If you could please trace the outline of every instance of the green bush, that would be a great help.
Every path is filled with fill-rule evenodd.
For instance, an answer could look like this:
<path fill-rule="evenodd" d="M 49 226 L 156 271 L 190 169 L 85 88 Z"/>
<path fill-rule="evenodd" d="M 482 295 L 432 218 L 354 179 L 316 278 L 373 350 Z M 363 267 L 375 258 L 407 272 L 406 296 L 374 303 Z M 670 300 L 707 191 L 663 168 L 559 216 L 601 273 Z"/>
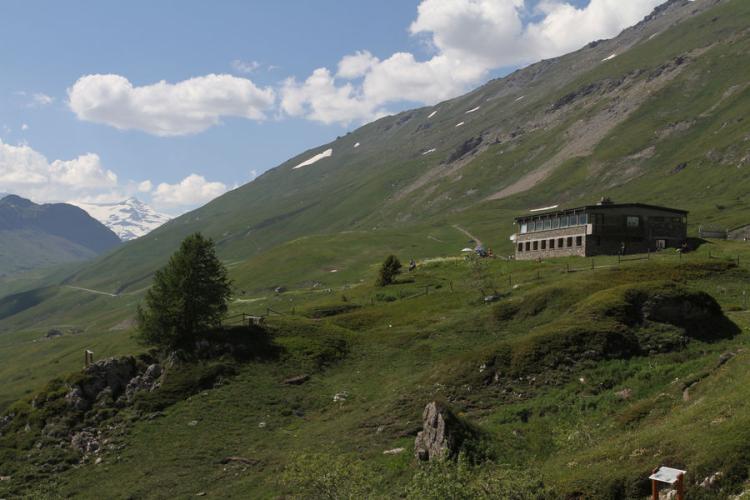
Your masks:
<path fill-rule="evenodd" d="M 379 271 L 378 278 L 375 285 L 382 287 L 392 284 L 394 281 L 396 276 L 401 273 L 402 264 L 396 256 L 390 254 L 383 263 Z"/>
<path fill-rule="evenodd" d="M 280 481 L 283 489 L 287 491 L 286 498 L 305 499 L 350 500 L 373 498 L 378 476 L 374 472 L 371 466 L 358 458 L 345 455 L 318 454 L 301 454 L 294 457 L 284 470 Z"/>
<path fill-rule="evenodd" d="M 489 499 L 518 500 L 541 500 L 555 498 L 554 493 L 544 482 L 536 472 L 528 469 L 516 470 L 490 465 L 479 467 L 473 467 L 462 457 L 456 462 L 432 462 L 422 465 L 413 476 L 406 490 L 406 498 L 416 500 L 441 500 L 445 499 L 458 500 Z"/>

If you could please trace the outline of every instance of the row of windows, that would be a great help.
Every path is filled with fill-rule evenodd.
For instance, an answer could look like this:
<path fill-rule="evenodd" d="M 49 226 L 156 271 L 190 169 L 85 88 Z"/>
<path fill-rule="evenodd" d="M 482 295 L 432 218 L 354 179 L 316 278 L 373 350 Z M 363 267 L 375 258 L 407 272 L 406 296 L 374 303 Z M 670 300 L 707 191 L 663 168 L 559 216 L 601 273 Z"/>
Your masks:
<path fill-rule="evenodd" d="M 520 229 L 521 234 L 525 234 L 533 232 L 579 226 L 586 225 L 588 222 L 587 214 L 583 213 L 584 214 L 574 214 L 559 216 L 541 218 L 533 221 L 521 222 Z"/>
<path fill-rule="evenodd" d="M 560 249 L 571 248 L 575 245 L 575 247 L 581 247 L 583 244 L 583 238 L 581 235 L 576 237 L 572 237 L 543 240 L 529 241 L 518 243 L 518 252 L 540 251 Z"/>

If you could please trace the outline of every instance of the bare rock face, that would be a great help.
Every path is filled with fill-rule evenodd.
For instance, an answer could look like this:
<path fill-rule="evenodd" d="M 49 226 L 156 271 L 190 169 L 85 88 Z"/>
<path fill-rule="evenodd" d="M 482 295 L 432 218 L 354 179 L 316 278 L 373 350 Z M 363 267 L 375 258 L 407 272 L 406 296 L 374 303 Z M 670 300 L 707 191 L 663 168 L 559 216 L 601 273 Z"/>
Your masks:
<path fill-rule="evenodd" d="M 467 440 L 478 436 L 478 432 L 466 423 L 461 421 L 445 404 L 434 401 L 426 406 L 423 413 L 423 430 L 418 433 L 415 442 L 415 457 L 423 461 L 442 460 L 455 457 L 461 450 Z"/>
<path fill-rule="evenodd" d="M 152 391 L 160 387 L 161 383 L 160 378 L 162 374 L 162 369 L 160 365 L 155 363 L 148 366 L 144 373 L 131 379 L 125 390 L 125 396 L 128 402 L 132 402 L 137 392 L 142 391 Z"/>
<path fill-rule="evenodd" d="M 78 450 L 85 455 L 98 452 L 100 448 L 100 442 L 92 431 L 85 430 L 73 435 L 71 439 L 71 447 Z"/>
<path fill-rule="evenodd" d="M 73 386 L 65 398 L 69 406 L 77 410 L 86 411 L 97 401 L 103 403 L 116 400 L 124 391 L 137 372 L 136 360 L 132 357 L 124 357 L 122 358 L 108 358 L 93 364 L 86 369 L 80 382 Z"/>

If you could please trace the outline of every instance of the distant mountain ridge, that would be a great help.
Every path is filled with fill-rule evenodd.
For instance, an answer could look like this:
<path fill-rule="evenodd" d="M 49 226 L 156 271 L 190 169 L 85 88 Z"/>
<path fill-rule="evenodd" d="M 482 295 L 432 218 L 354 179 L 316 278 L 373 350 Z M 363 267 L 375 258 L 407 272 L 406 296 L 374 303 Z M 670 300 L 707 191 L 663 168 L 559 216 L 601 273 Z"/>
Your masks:
<path fill-rule="evenodd" d="M 116 233 L 122 241 L 127 241 L 141 237 L 171 220 L 170 216 L 158 212 L 151 207 L 136 198 L 132 197 L 122 201 L 111 203 L 96 203 L 70 202 L 84 210 L 93 217 Z"/>
<path fill-rule="evenodd" d="M 45 204 L 41 205 L 16 195 L 9 195 L 0 199 L 0 273 L 8 273 L 61 263 L 88 259 L 112 249 L 122 243 L 116 234 L 78 207 L 66 203 Z"/>

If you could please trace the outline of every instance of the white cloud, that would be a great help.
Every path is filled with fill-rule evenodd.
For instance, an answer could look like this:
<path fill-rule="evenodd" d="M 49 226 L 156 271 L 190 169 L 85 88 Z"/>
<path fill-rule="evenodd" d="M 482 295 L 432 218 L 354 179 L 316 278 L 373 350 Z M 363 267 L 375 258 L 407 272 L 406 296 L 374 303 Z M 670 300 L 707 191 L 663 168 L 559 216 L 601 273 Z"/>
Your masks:
<path fill-rule="evenodd" d="M 21 130 L 23 131 L 27 131 L 29 128 L 28 124 L 24 123 L 21 126 Z"/>
<path fill-rule="evenodd" d="M 245 61 L 238 59 L 236 59 L 231 62 L 231 67 L 236 71 L 240 73 L 247 74 L 252 73 L 258 70 L 262 65 L 257 61 Z"/>
<path fill-rule="evenodd" d="M 490 70 L 530 63 L 536 60 L 558 56 L 581 47 L 592 40 L 611 37 L 641 19 L 665 0 L 591 0 L 587 7 L 577 8 L 563 0 L 541 0 L 532 13 L 524 0 L 422 0 L 418 7 L 418 16 L 408 29 L 413 36 L 423 36 L 436 53 L 431 58 L 419 62 L 412 53 L 399 52 L 381 61 L 366 50 L 342 57 L 335 77 L 328 68 L 318 68 L 303 82 L 288 78 L 281 91 L 281 108 L 284 113 L 326 123 L 364 122 L 385 114 L 388 104 L 405 101 L 430 104 L 459 95 L 486 78 Z M 530 14 L 536 14 L 534 23 L 524 24 L 524 19 Z"/>
<path fill-rule="evenodd" d="M 111 74 L 102 74 L 82 76 L 68 91 L 69 105 L 79 119 L 109 125 L 119 129 L 136 129 L 160 136 L 176 136 L 200 132 L 219 123 L 222 117 L 240 117 L 255 120 L 264 120 L 266 112 L 275 104 L 275 94 L 271 88 L 259 88 L 247 79 L 224 74 L 220 75 L 212 74 L 187 80 L 173 84 L 163 81 L 154 84 L 136 87 L 123 76 Z"/>
<path fill-rule="evenodd" d="M 118 188 L 118 180 L 116 174 L 102 165 L 100 157 L 92 153 L 85 154 L 71 160 L 56 160 L 49 162 L 45 156 L 26 145 L 13 146 L 0 141 L 0 192 L 8 192 L 28 197 L 37 201 L 62 201 L 76 197 L 92 195 Z"/>
<path fill-rule="evenodd" d="M 158 185 L 153 193 L 153 199 L 154 203 L 157 207 L 168 208 L 175 208 L 188 207 L 206 203 L 219 196 L 227 191 L 227 186 L 220 182 L 209 182 L 202 175 L 192 174 L 176 184 L 162 183 Z"/>
<path fill-rule="evenodd" d="M 151 181 L 149 180 L 145 180 L 138 184 L 137 188 L 139 192 L 143 193 L 147 193 L 151 191 L 153 189 L 153 185 Z"/>
<path fill-rule="evenodd" d="M 363 76 L 373 67 L 379 63 L 379 60 L 368 51 L 359 51 L 355 53 L 356 54 L 344 56 L 339 63 L 337 77 L 348 79 L 355 79 Z"/>

